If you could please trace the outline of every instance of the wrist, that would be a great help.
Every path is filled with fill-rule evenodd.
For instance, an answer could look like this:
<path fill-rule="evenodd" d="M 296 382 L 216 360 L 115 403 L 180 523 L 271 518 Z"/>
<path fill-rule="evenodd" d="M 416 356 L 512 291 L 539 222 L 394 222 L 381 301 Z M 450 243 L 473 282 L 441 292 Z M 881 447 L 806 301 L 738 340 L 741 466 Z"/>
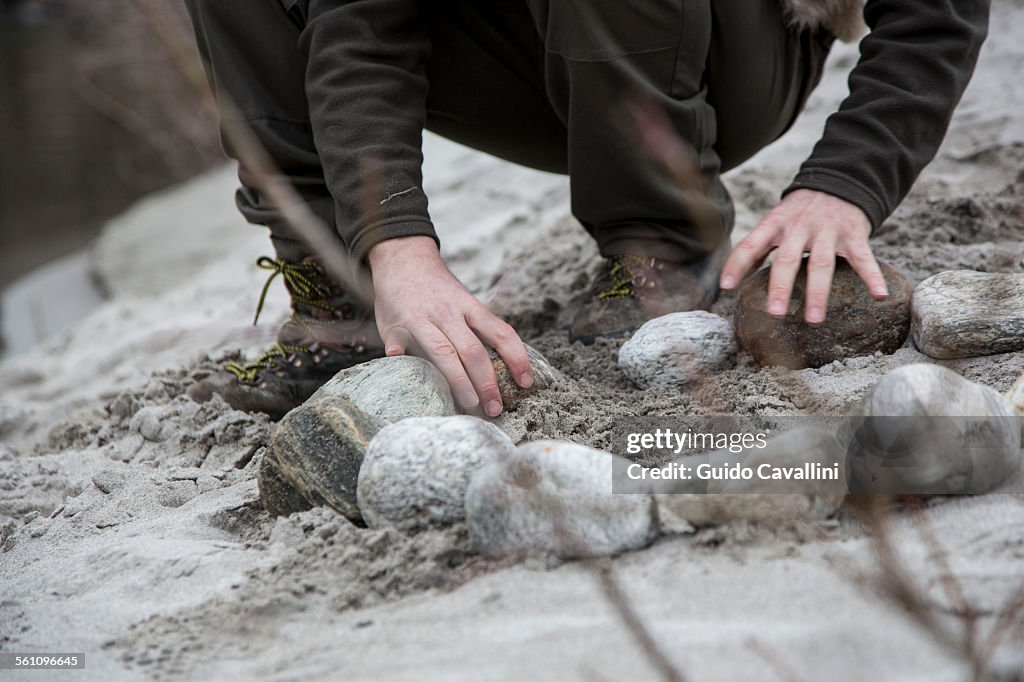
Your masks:
<path fill-rule="evenodd" d="M 371 247 L 367 255 L 366 261 L 370 268 L 371 274 L 375 275 L 392 267 L 398 266 L 411 260 L 422 262 L 426 260 L 441 260 L 438 248 L 434 239 L 428 236 L 420 235 L 401 237 L 385 240 Z"/>

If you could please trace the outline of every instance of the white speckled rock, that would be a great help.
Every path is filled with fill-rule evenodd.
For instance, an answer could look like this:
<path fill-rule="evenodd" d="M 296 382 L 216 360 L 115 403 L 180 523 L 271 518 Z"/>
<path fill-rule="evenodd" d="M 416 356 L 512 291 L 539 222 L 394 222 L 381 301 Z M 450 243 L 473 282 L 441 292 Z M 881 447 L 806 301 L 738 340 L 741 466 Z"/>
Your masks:
<path fill-rule="evenodd" d="M 481 552 L 492 555 L 515 555 L 536 552 L 552 553 L 565 558 L 602 556 L 644 547 L 655 539 L 658 531 L 656 508 L 650 494 L 612 494 L 612 478 L 614 455 L 569 442 L 539 441 L 519 446 L 508 457 L 484 467 L 474 477 L 466 493 L 466 515 L 471 538 Z"/>
<path fill-rule="evenodd" d="M 357 493 L 358 505 L 367 524 L 372 527 L 394 526 L 404 530 L 413 530 L 456 523 L 465 519 L 464 497 L 471 478 L 482 466 L 500 460 L 515 448 L 513 442 L 495 425 L 470 416 L 408 418 L 383 428 L 369 444 L 359 473 Z"/>
<path fill-rule="evenodd" d="M 618 361 L 625 374 L 639 387 L 679 387 L 684 386 L 731 362 L 737 349 L 733 326 L 727 319 L 705 311 L 693 311 L 669 314 L 649 321 L 640 327 L 620 349 Z"/>
<path fill-rule="evenodd" d="M 913 293 L 911 332 L 915 344 L 920 351 L 934 358 L 947 359 L 981 356 L 1016 351 L 1024 349 L 1024 274 L 1005 274 L 968 271 L 946 271 L 930 277 L 919 284 Z"/>
<path fill-rule="evenodd" d="M 376 359 L 341 371 L 319 389 L 307 402 L 314 402 L 322 396 L 338 396 L 346 398 L 366 413 L 388 422 L 393 422 L 412 417 L 443 417 L 457 414 L 448 384 L 438 369 L 430 362 L 414 356 L 397 356 Z"/>
<path fill-rule="evenodd" d="M 830 433 L 815 428 L 805 428 L 788 431 L 768 440 L 764 448 L 749 448 L 739 453 L 720 451 L 701 457 L 688 457 L 676 460 L 694 466 L 699 462 L 717 464 L 738 462 L 755 471 L 763 464 L 784 468 L 800 468 L 806 463 L 837 470 L 837 480 L 742 480 L 705 482 L 707 493 L 697 494 L 682 492 L 666 494 L 660 491 L 687 490 L 687 484 L 661 483 L 655 486 L 660 523 L 663 533 L 686 532 L 689 526 L 705 526 L 737 521 L 749 521 L 770 525 L 783 525 L 797 521 L 821 520 L 832 516 L 842 504 L 847 492 L 844 454 L 840 445 Z"/>
<path fill-rule="evenodd" d="M 1024 416 L 1024 374 L 1015 381 L 1015 382 L 1005 396 L 1018 416 Z"/>
<path fill-rule="evenodd" d="M 971 382 L 949 369 L 932 364 L 913 364 L 896 369 L 882 377 L 864 398 L 859 411 L 840 432 L 840 440 L 848 444 L 848 474 L 852 491 L 918 494 L 974 494 L 986 492 L 1011 479 L 1022 464 L 1020 420 L 1007 400 L 991 388 Z"/>

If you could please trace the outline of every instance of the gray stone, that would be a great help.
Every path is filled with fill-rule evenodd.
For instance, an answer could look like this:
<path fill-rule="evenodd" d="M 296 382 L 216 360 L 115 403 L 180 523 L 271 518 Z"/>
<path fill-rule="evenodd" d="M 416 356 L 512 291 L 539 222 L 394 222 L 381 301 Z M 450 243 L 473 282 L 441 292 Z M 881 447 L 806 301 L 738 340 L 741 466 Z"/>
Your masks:
<path fill-rule="evenodd" d="M 559 374 L 541 353 L 527 344 L 524 344 L 530 362 L 534 383 L 528 388 L 523 388 L 514 380 L 505 363 L 493 349 L 490 350 L 491 361 L 495 372 L 501 398 L 503 405 L 506 410 L 514 411 L 519 401 L 528 396 L 548 388 L 557 382 L 559 378 Z"/>
<path fill-rule="evenodd" d="M 177 480 L 173 481 L 166 481 L 159 485 L 157 489 L 157 500 L 162 506 L 175 508 L 179 507 L 193 499 L 199 494 L 196 482 L 189 480 Z"/>
<path fill-rule="evenodd" d="M 850 491 L 901 494 L 975 494 L 989 491 L 1010 480 L 1021 467 L 1021 441 L 1020 420 L 1007 400 L 991 388 L 970 382 L 948 368 L 930 364 L 915 364 L 899 368 L 883 376 L 866 395 L 858 411 L 840 431 L 840 440 L 847 444 Z"/>
<path fill-rule="evenodd" d="M 345 369 L 320 388 L 309 400 L 314 401 L 327 396 L 338 396 L 346 398 L 363 411 L 387 422 L 393 422 L 412 417 L 443 417 L 457 414 L 451 393 L 445 378 L 432 363 L 414 356 L 397 356 L 380 358 Z"/>
<path fill-rule="evenodd" d="M 472 416 L 410 418 L 382 428 L 370 443 L 359 473 L 357 495 L 359 507 L 368 527 L 394 526 L 409 531 L 457 523 L 465 519 L 465 494 L 472 476 L 483 466 L 498 460 L 514 449 L 514 443 L 496 426 Z"/>
<path fill-rule="evenodd" d="M 890 265 L 879 261 L 890 295 L 880 302 L 874 299 L 856 273 L 844 259 L 837 259 L 825 322 L 819 325 L 810 325 L 804 321 L 807 262 L 805 258 L 797 277 L 786 314 L 780 319 L 766 313 L 766 306 L 770 269 L 764 268 L 747 279 L 739 289 L 736 311 L 736 327 L 740 344 L 762 366 L 779 365 L 793 369 L 814 368 L 851 357 L 872 354 L 879 351 L 890 355 L 903 345 L 909 334 L 912 287 L 906 279 Z"/>
<path fill-rule="evenodd" d="M 258 473 L 261 500 L 270 514 L 283 515 L 326 504 L 353 521 L 362 519 L 357 504 L 357 486 L 359 471 L 368 443 L 386 423 L 364 412 L 347 399 L 337 396 L 319 396 L 292 410 L 283 418 L 274 431 L 269 449 L 262 459 Z"/>
<path fill-rule="evenodd" d="M 928 278 L 914 290 L 912 306 L 912 336 L 915 344 L 922 353 L 938 359 L 964 358 L 1024 350 L 1024 274 L 1003 274 L 968 271 L 946 271 Z"/>
<path fill-rule="evenodd" d="M 472 479 L 465 498 L 467 523 L 472 541 L 479 551 L 491 555 L 518 555 L 536 552 L 552 553 L 565 558 L 602 556 L 644 547 L 654 540 L 658 531 L 655 504 L 650 494 L 613 494 L 612 477 L 615 456 L 577 444 L 553 441 L 539 441 L 519 446 L 505 458 L 485 466 Z"/>
<path fill-rule="evenodd" d="M 630 380 L 640 388 L 659 387 L 682 387 L 707 376 L 713 371 L 729 365 L 733 361 L 737 348 L 734 331 L 731 323 L 720 316 L 704 311 L 674 313 L 653 319 L 644 324 L 621 347 L 618 358 L 619 365 Z"/>
<path fill-rule="evenodd" d="M 1015 381 L 1005 396 L 1011 405 L 1015 413 L 1019 416 L 1024 416 L 1024 374 Z"/>
<path fill-rule="evenodd" d="M 751 447 L 737 453 L 717 451 L 708 455 L 685 457 L 675 461 L 695 468 L 700 462 L 721 466 L 738 462 L 755 473 L 750 480 L 715 480 L 697 483 L 668 481 L 653 485 L 662 532 L 685 532 L 689 526 L 706 526 L 738 521 L 748 521 L 766 525 L 783 525 L 797 521 L 821 520 L 832 516 L 842 504 L 847 492 L 844 454 L 840 445 L 830 433 L 814 428 L 803 428 L 785 432 L 767 440 L 765 448 Z M 806 464 L 836 471 L 837 478 L 820 480 L 762 480 L 756 474 L 761 466 L 769 464 L 768 472 L 775 468 L 800 469 Z"/>
<path fill-rule="evenodd" d="M 130 423 L 130 430 L 140 434 L 145 440 L 153 442 L 162 442 L 172 437 L 177 429 L 176 425 L 167 419 L 169 411 L 164 406 L 152 405 L 141 408 L 133 416 Z"/>
<path fill-rule="evenodd" d="M 104 468 L 92 476 L 92 482 L 99 490 L 105 494 L 110 494 L 125 487 L 127 479 L 127 475 L 125 471 L 108 468 Z"/>

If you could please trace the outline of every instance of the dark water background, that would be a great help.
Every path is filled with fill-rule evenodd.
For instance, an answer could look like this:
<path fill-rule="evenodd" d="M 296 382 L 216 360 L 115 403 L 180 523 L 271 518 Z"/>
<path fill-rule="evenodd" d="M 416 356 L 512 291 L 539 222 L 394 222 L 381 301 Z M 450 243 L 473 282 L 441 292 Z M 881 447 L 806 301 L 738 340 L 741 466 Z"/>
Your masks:
<path fill-rule="evenodd" d="M 102 223 L 145 194 L 176 183 L 204 170 L 220 158 L 212 122 L 175 68 L 164 47 L 150 29 L 150 23 L 131 0 L 0 0 L 0 289 L 38 265 L 83 247 L 94 237 Z M 179 0 L 160 0 L 185 39 L 192 40 L 183 8 Z"/>

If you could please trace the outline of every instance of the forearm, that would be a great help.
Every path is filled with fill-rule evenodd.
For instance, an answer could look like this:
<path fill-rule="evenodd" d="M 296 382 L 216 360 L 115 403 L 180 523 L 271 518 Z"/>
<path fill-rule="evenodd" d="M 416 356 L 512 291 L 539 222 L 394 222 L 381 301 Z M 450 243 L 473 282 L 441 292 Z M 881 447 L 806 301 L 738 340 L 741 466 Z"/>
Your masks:
<path fill-rule="evenodd" d="M 861 41 L 861 58 L 850 77 L 850 95 L 828 120 L 823 136 L 786 193 L 802 188 L 825 192 L 840 197 L 862 209 L 876 229 L 904 198 L 925 165 L 931 161 L 943 139 L 953 113 L 969 81 L 987 31 L 989 0 L 869 0 L 864 15 L 872 32 Z"/>
<path fill-rule="evenodd" d="M 314 137 L 330 192 L 335 197 L 337 228 L 356 263 L 362 261 L 371 247 L 385 239 L 423 234 L 436 240 L 422 187 L 422 137 L 427 89 L 425 65 L 431 47 L 421 0 L 310 0 L 301 45 L 308 57 L 306 88 Z"/>

